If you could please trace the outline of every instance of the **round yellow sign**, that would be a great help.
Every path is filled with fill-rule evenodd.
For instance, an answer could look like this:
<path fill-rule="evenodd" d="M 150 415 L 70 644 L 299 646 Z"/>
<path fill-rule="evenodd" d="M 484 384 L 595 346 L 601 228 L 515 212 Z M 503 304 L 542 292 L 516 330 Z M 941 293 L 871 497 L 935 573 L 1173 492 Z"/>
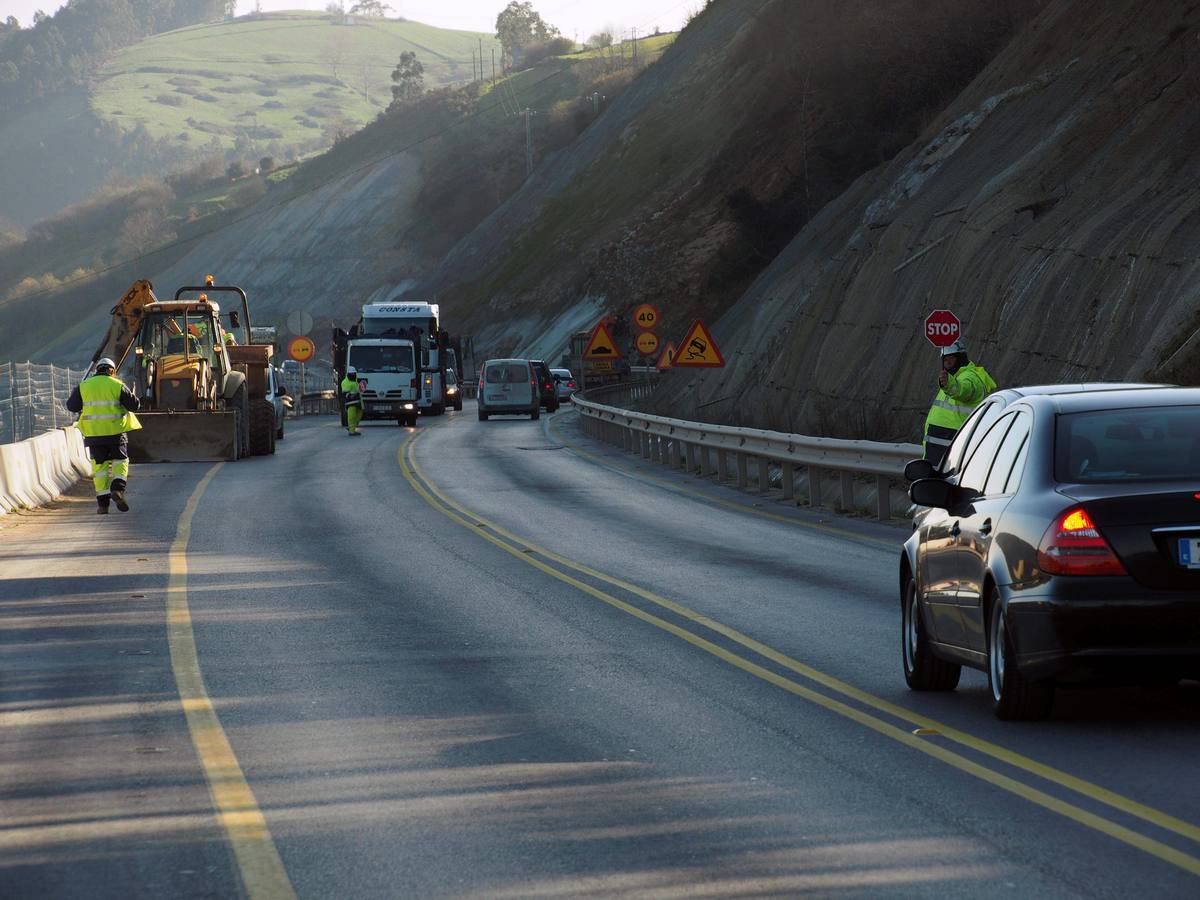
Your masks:
<path fill-rule="evenodd" d="M 295 337 L 288 343 L 288 354 L 291 359 L 301 363 L 305 363 L 311 360 L 315 354 L 315 346 L 311 339 L 304 337 Z"/>
<path fill-rule="evenodd" d="M 643 355 L 649 356 L 655 353 L 659 346 L 659 340 L 656 334 L 648 331 L 639 334 L 636 340 L 636 349 Z"/>
<path fill-rule="evenodd" d="M 651 304 L 641 304 L 633 311 L 633 319 L 634 323 L 638 328 L 648 330 L 656 326 L 659 320 L 659 315 L 657 310 Z"/>

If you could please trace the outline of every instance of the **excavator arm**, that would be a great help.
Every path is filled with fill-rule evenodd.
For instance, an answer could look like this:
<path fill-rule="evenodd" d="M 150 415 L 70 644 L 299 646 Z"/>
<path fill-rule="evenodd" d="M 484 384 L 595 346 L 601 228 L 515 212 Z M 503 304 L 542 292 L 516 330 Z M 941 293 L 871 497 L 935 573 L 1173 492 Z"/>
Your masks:
<path fill-rule="evenodd" d="M 146 304 L 158 302 L 150 281 L 143 279 L 135 282 L 111 311 L 112 319 L 103 341 L 92 358 L 92 368 L 99 359 L 106 357 L 113 359 L 119 371 L 138 333 Z"/>

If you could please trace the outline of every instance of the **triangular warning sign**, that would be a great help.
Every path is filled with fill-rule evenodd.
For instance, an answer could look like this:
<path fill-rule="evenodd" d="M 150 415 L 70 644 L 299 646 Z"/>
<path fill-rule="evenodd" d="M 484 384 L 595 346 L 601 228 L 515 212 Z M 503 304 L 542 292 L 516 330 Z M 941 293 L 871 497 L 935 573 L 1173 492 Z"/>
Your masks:
<path fill-rule="evenodd" d="M 654 366 L 660 371 L 664 371 L 672 367 L 672 362 L 676 352 L 676 348 L 673 342 L 668 341 Z"/>
<path fill-rule="evenodd" d="M 681 342 L 672 362 L 673 367 L 724 367 L 725 361 L 716 344 L 702 321 L 696 320 Z"/>
<path fill-rule="evenodd" d="M 584 351 L 582 358 L 590 361 L 622 358 L 623 354 L 619 350 L 616 344 L 604 323 L 600 322 L 595 328 Z"/>

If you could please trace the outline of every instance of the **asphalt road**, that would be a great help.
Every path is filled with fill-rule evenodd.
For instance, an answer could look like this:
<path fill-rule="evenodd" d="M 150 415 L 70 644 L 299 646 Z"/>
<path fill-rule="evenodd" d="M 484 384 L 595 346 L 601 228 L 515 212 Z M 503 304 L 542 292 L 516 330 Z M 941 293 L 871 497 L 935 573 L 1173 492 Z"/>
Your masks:
<path fill-rule="evenodd" d="M 85 491 L 35 514 L 0 520 L 0 897 L 355 897 L 764 896 L 1197 897 L 1200 889 L 1200 767 L 1197 763 L 1200 687 L 1062 692 L 1051 722 L 1007 724 L 991 718 L 983 675 L 967 672 L 954 695 L 911 695 L 900 672 L 896 565 L 903 529 L 799 509 L 668 471 L 583 438 L 572 414 L 477 423 L 472 406 L 411 429 L 369 424 L 352 440 L 327 417 L 292 424 L 275 457 L 231 463 L 135 467 L 128 514 L 98 518 Z"/>

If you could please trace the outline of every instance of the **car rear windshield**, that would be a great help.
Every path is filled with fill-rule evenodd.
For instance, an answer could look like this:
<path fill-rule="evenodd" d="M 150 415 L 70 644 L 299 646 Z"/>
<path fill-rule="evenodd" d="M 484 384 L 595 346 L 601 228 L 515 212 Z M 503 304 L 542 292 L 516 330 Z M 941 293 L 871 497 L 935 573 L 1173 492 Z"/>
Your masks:
<path fill-rule="evenodd" d="M 392 373 L 408 373 L 413 371 L 413 351 L 411 347 L 387 346 L 375 347 L 352 347 L 350 357 L 350 365 L 359 372 Z"/>
<path fill-rule="evenodd" d="M 1058 482 L 1091 483 L 1170 480 L 1187 480 L 1200 478 L 1200 406 L 1174 406 L 1137 409 L 1121 409 L 1059 415 L 1057 423 L 1055 472 Z"/>
<path fill-rule="evenodd" d="M 507 364 L 496 364 L 488 366 L 485 375 L 485 382 L 493 384 L 524 382 L 529 380 L 529 372 L 525 365 L 518 363 L 509 363 Z"/>

